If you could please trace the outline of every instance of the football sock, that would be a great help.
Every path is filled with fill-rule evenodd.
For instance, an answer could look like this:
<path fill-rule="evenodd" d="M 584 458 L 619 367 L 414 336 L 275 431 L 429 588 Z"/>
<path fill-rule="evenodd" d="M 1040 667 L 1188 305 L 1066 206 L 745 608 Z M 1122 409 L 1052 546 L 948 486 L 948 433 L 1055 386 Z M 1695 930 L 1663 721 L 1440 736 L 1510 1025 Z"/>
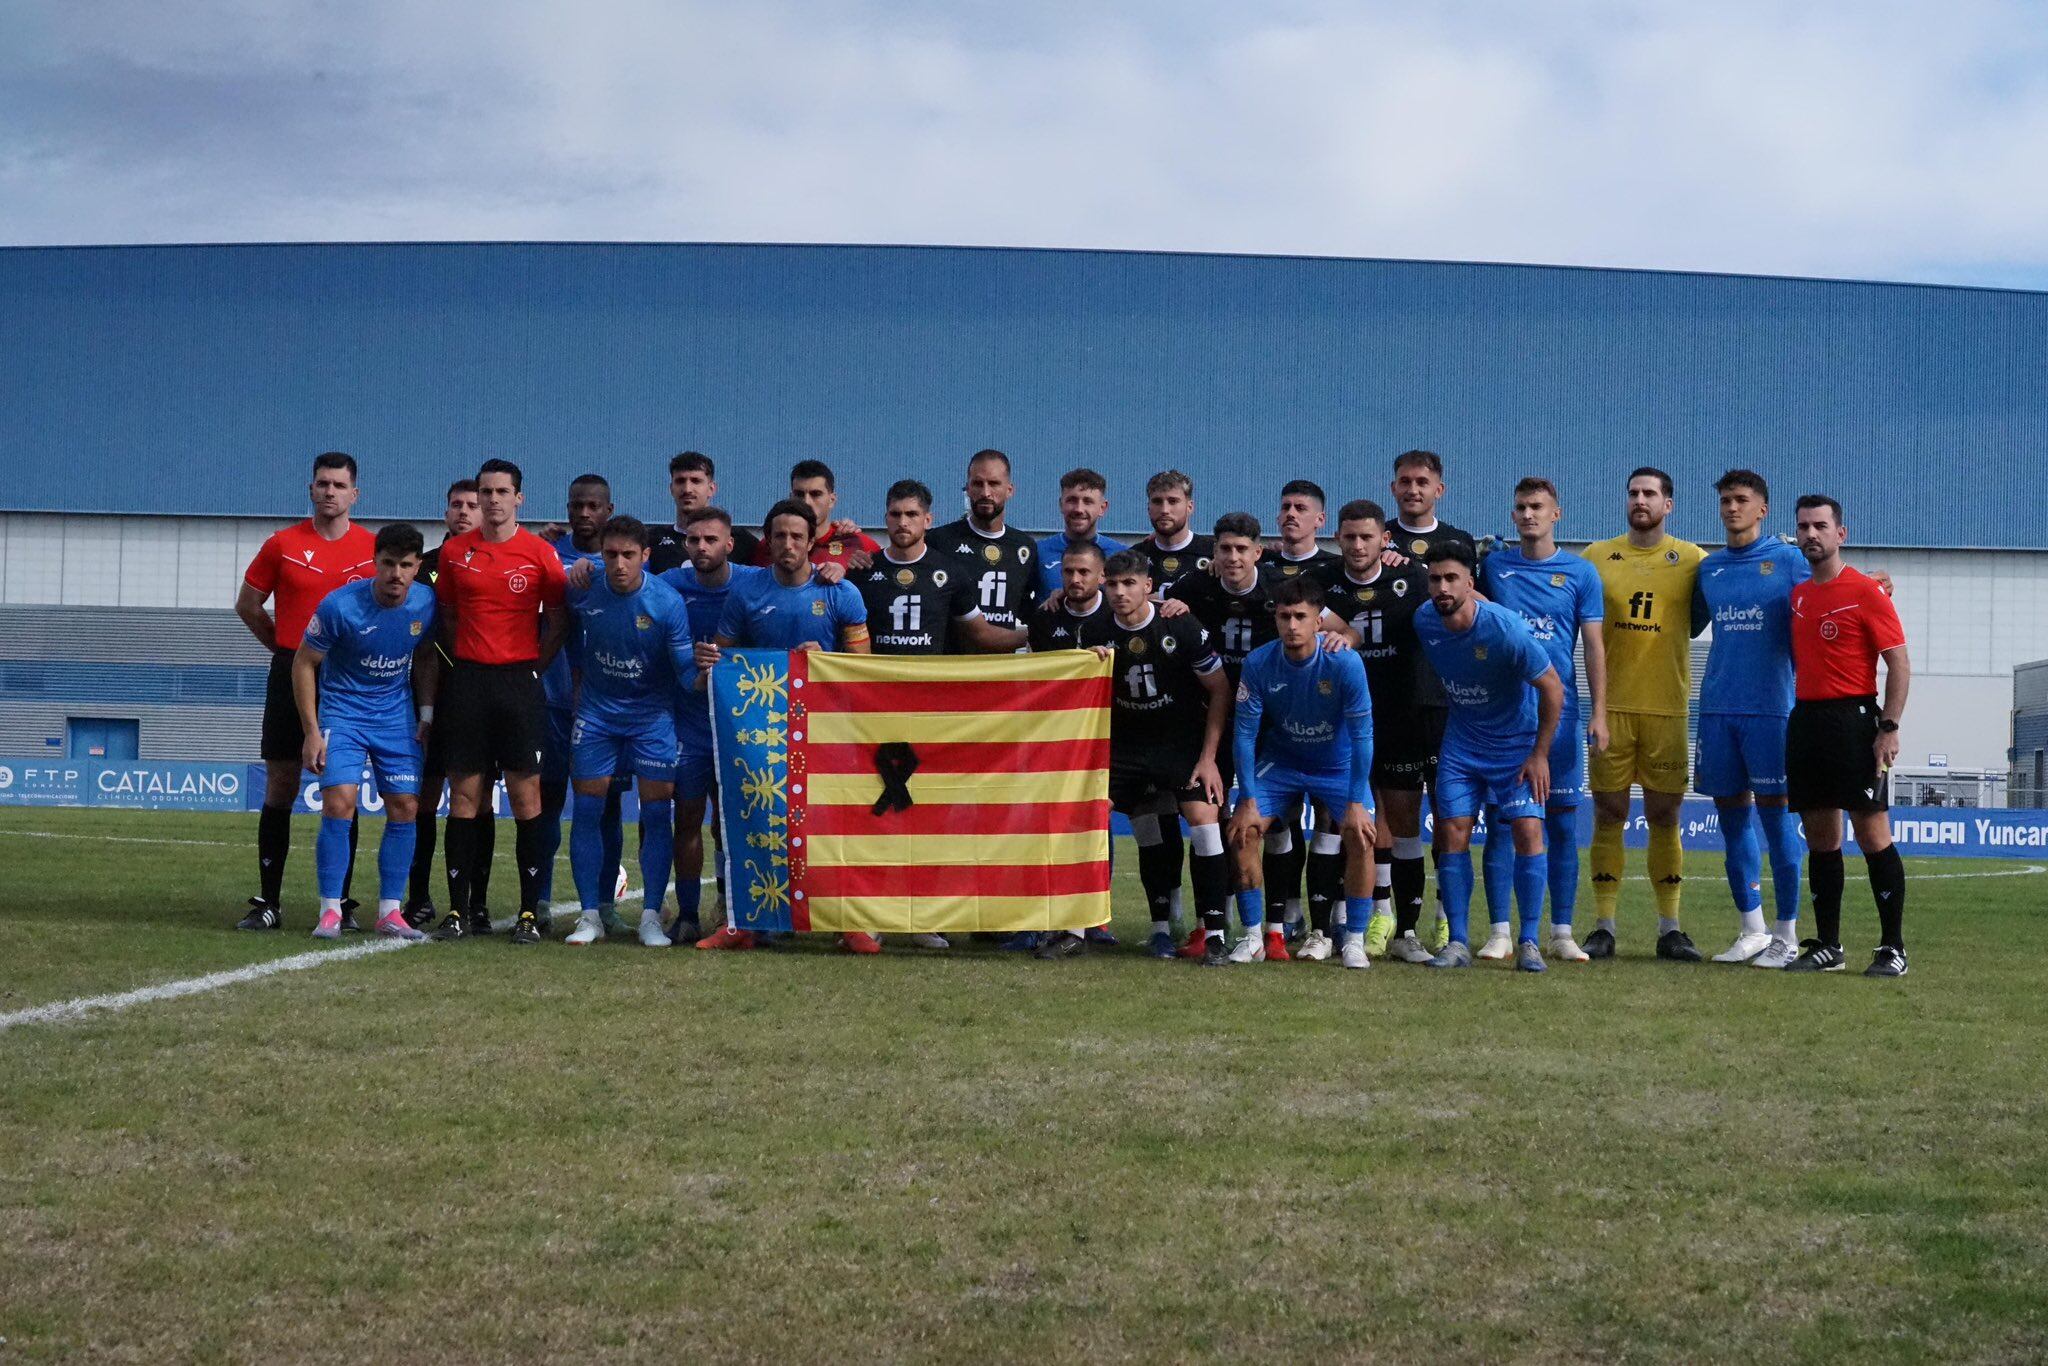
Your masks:
<path fill-rule="evenodd" d="M 1177 817 L 1172 818 L 1173 834 L 1170 842 L 1166 837 L 1167 817 L 1144 815 L 1132 819 L 1140 882 L 1152 917 L 1171 921 L 1173 896 L 1180 886 L 1183 842 L 1180 837 Z"/>
<path fill-rule="evenodd" d="M 678 908 L 678 923 L 697 924 L 700 915 L 702 896 L 702 884 L 700 878 L 683 873 L 676 875 L 674 893 Z M 671 849 L 673 846 L 673 833 L 671 833 Z"/>
<path fill-rule="evenodd" d="M 348 858 L 348 837 L 349 821 L 343 818 L 322 816 L 316 843 L 315 862 L 318 895 L 324 903 L 331 901 L 337 905 L 345 895 L 344 880 Z"/>
<path fill-rule="evenodd" d="M 437 829 L 438 823 L 434 814 L 423 809 L 415 822 L 417 830 L 413 863 L 409 871 L 408 904 L 415 906 L 423 905 L 431 900 L 431 874 L 438 836 Z"/>
<path fill-rule="evenodd" d="M 1345 912 L 1344 933 L 1351 937 L 1362 937 L 1366 925 L 1376 906 L 1375 898 L 1369 897 L 1354 897 L 1346 896 L 1344 900 Z"/>
<path fill-rule="evenodd" d="M 623 857 L 622 793 L 615 789 L 606 794 L 601 828 L 603 845 L 603 865 L 599 888 L 599 905 L 609 906 L 613 904 Z"/>
<path fill-rule="evenodd" d="M 553 882 L 556 863 L 560 852 L 562 839 L 560 823 L 569 800 L 569 788 L 566 779 L 556 784 L 544 778 L 541 784 L 541 809 L 539 818 L 543 823 L 540 833 L 542 842 L 536 851 L 540 869 L 539 899 L 552 905 L 555 900 Z"/>
<path fill-rule="evenodd" d="M 1440 853 L 1437 857 L 1437 869 L 1440 892 L 1452 942 L 1469 944 L 1469 909 L 1473 886 L 1473 869 L 1469 850 L 1453 853 Z"/>
<path fill-rule="evenodd" d="M 541 877 L 545 816 L 515 821 L 515 850 L 520 886 L 520 910 L 538 913 Z"/>
<path fill-rule="evenodd" d="M 1801 868 L 1804 846 L 1800 837 L 1798 816 L 1785 806 L 1758 807 L 1771 867 L 1777 916 L 1780 925 L 1796 924 L 1801 896 Z M 1797 942 L 1794 934 L 1786 942 Z"/>
<path fill-rule="evenodd" d="M 402 913 L 403 901 L 380 899 L 377 921 L 379 925 L 395 919 L 402 921 Z"/>
<path fill-rule="evenodd" d="M 1553 933 L 1569 933 L 1573 923 L 1580 872 L 1576 808 L 1546 811 L 1544 824 L 1547 853 L 1547 880 Z"/>
<path fill-rule="evenodd" d="M 1763 927 L 1761 911 L 1761 847 L 1753 807 L 1747 804 L 1735 805 L 1721 805 L 1718 815 L 1724 850 L 1724 867 L 1727 881 L 1735 907 L 1743 920 L 1743 932 L 1761 931 Z"/>
<path fill-rule="evenodd" d="M 1331 928 L 1335 908 L 1343 903 L 1344 856 L 1340 837 L 1318 833 L 1306 860 L 1306 887 L 1311 921 L 1316 929 L 1327 934 Z M 1333 850 L 1325 850 L 1321 846 L 1327 841 L 1338 846 Z M 1357 928 L 1363 929 L 1362 921 Z"/>
<path fill-rule="evenodd" d="M 1507 823 L 1501 819 L 1497 808 L 1489 807 L 1486 812 L 1487 822 L 1486 837 L 1480 853 L 1481 880 L 1490 920 L 1498 926 L 1509 921 L 1514 881 L 1514 854 L 1511 833 Z"/>
<path fill-rule="evenodd" d="M 1375 850 L 1374 880 L 1371 913 L 1375 915 L 1392 914 L 1392 867 L 1384 852 Z"/>
<path fill-rule="evenodd" d="M 1513 881 L 1519 924 L 1519 940 L 1535 944 L 1543 911 L 1549 860 L 1543 852 L 1530 854 L 1516 854 L 1513 859 Z"/>
<path fill-rule="evenodd" d="M 603 876 L 605 852 L 603 826 L 605 795 L 576 792 L 572 798 L 572 819 L 569 839 L 571 869 L 581 909 L 594 912 L 602 898 L 599 885 Z"/>
<path fill-rule="evenodd" d="M 489 888 L 494 857 L 497 822 L 494 812 L 487 809 L 471 819 L 474 836 L 471 892 L 471 906 L 479 909 L 487 907 Z"/>
<path fill-rule="evenodd" d="M 398 902 L 405 894 L 412 866 L 417 836 L 417 822 L 394 822 L 387 817 L 378 852 L 379 892 L 380 901 Z"/>
<path fill-rule="evenodd" d="M 451 914 L 465 915 L 470 907 L 470 891 L 476 847 L 476 831 L 472 821 L 452 816 L 446 822 L 444 844 L 444 864 L 449 896 L 448 909 Z"/>
<path fill-rule="evenodd" d="M 673 799 L 641 802 L 639 864 L 643 882 L 643 911 L 661 912 L 665 902 L 673 857 Z"/>
<path fill-rule="evenodd" d="M 359 841 L 359 826 L 360 810 L 349 819 L 346 837 L 346 862 L 344 866 L 341 888 L 341 897 L 345 900 L 351 896 L 353 873 Z"/>
<path fill-rule="evenodd" d="M 1263 930 L 1264 912 L 1263 888 L 1244 888 L 1235 893 L 1240 921 L 1247 934 Z M 1162 922 L 1155 922 L 1155 929 Z"/>
<path fill-rule="evenodd" d="M 1590 852 L 1594 904 L 1602 928 L 1609 928 L 1617 914 L 1624 860 L 1623 849 L 1624 825 L 1621 821 L 1611 822 L 1596 813 Z"/>
<path fill-rule="evenodd" d="M 1902 923 L 1906 889 L 1902 859 L 1894 843 L 1877 852 L 1865 854 L 1866 870 L 1879 913 L 1882 945 L 1904 951 Z"/>
<path fill-rule="evenodd" d="M 1269 835 L 1262 863 L 1262 880 L 1275 905 L 1285 907 L 1285 913 L 1278 918 L 1290 921 L 1299 919 L 1303 875 L 1307 857 L 1306 840 L 1298 830 L 1276 824 L 1275 829 L 1288 840 L 1284 847 L 1276 850 L 1274 837 Z"/>
<path fill-rule="evenodd" d="M 1679 928 L 1680 898 L 1682 883 L 1683 854 L 1679 829 L 1676 825 L 1651 825 L 1648 836 L 1648 868 L 1652 883 L 1653 897 L 1660 919 L 1660 933 Z"/>
<path fill-rule="evenodd" d="M 1210 936 L 1221 936 L 1227 927 L 1226 903 L 1229 897 L 1229 860 L 1224 850 L 1220 827 L 1214 823 L 1192 827 L 1190 837 L 1193 852 L 1190 862 L 1190 878 L 1197 907 L 1204 930 Z"/>
<path fill-rule="evenodd" d="M 290 806 L 280 807 L 265 805 L 260 809 L 258 826 L 259 896 L 268 905 L 277 906 L 280 900 L 283 877 L 290 846 L 291 824 Z"/>
<path fill-rule="evenodd" d="M 1825 945 L 1840 946 L 1840 914 L 1845 879 L 1843 855 L 1840 849 L 1830 851 L 1811 851 L 1808 858 L 1808 875 L 1814 910 L 1815 935 Z"/>
<path fill-rule="evenodd" d="M 1170 921 L 1162 920 L 1153 920 L 1151 924 L 1153 934 L 1165 933 L 1171 935 L 1172 929 Z"/>
<path fill-rule="evenodd" d="M 1390 883 L 1397 921 L 1397 934 L 1415 931 L 1419 922 L 1426 890 L 1426 878 L 1420 837 L 1400 837 L 1396 836 L 1390 851 Z"/>

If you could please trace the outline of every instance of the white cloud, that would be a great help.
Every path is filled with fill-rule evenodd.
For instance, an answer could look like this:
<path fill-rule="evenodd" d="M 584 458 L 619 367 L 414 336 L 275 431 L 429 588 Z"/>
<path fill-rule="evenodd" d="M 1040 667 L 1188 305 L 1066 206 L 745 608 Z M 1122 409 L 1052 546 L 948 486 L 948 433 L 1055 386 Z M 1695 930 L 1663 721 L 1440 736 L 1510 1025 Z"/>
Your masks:
<path fill-rule="evenodd" d="M 21 7 L 0 21 L 20 38 L 0 61 L 0 238 L 16 242 L 484 238 L 951 242 L 1404 256 L 2048 284 L 2048 37 L 2026 0 L 1829 5 L 1632 3 L 1087 7 L 724 5 L 637 0 L 575 8 L 503 2 L 284 7 L 218 0 L 210 6 Z"/>

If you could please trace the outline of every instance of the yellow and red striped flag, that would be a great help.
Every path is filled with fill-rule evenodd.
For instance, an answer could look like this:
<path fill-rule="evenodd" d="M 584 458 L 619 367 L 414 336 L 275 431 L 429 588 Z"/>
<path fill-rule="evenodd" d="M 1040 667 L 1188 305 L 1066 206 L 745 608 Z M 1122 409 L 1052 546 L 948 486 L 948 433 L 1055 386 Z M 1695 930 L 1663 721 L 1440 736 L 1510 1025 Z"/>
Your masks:
<path fill-rule="evenodd" d="M 797 931 L 948 932 L 1080 929 L 1110 919 L 1107 779 L 1109 759 L 1110 663 L 1082 650 L 1027 655 L 900 657 L 811 652 L 789 656 L 786 795 L 789 913 Z"/>

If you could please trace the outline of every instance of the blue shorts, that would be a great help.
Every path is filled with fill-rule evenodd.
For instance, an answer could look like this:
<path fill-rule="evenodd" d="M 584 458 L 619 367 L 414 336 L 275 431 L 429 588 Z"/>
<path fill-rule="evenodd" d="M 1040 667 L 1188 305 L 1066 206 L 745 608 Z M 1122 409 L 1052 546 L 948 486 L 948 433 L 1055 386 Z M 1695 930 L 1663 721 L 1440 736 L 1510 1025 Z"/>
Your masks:
<path fill-rule="evenodd" d="M 327 761 L 319 779 L 322 788 L 360 784 L 366 764 L 373 773 L 379 793 L 407 795 L 419 793 L 422 755 L 411 718 L 378 725 L 342 721 L 327 727 Z"/>
<path fill-rule="evenodd" d="M 572 711 L 550 707 L 545 708 L 545 724 L 543 730 L 542 758 L 540 770 L 543 783 L 550 785 L 566 784 L 570 775 L 574 717 Z"/>
<path fill-rule="evenodd" d="M 715 757 L 707 737 L 685 735 L 680 742 L 673 777 L 677 800 L 692 801 L 706 798 L 713 790 L 715 775 Z"/>
<path fill-rule="evenodd" d="M 1574 705 L 1565 709 L 1555 733 L 1549 755 L 1551 790 L 1545 809 L 1553 811 L 1575 809 L 1587 791 L 1586 746 L 1583 720 Z"/>
<path fill-rule="evenodd" d="M 1285 818 L 1305 801 L 1320 805 L 1339 822 L 1351 801 L 1349 772 L 1310 773 L 1273 761 L 1258 763 L 1251 785 L 1251 794 L 1257 802 L 1261 816 L 1268 819 Z M 1374 809 L 1369 796 L 1365 804 L 1368 813 Z"/>
<path fill-rule="evenodd" d="M 1467 751 L 1448 737 L 1439 755 L 1432 810 L 1433 818 L 1476 818 L 1483 808 L 1495 808 L 1499 819 L 1542 818 L 1543 806 L 1536 802 L 1520 771 L 1528 750 L 1519 748 L 1509 755 L 1483 755 Z"/>
<path fill-rule="evenodd" d="M 677 768 L 677 744 L 672 714 L 663 713 L 638 723 L 629 730 L 599 717 L 577 716 L 571 735 L 571 776 L 575 781 L 632 776 L 648 782 L 672 782 Z"/>
<path fill-rule="evenodd" d="M 1759 796 L 1784 796 L 1787 792 L 1786 740 L 1788 720 L 1782 717 L 1714 713 L 1698 717 L 1698 745 L 1695 781 L 1696 790 L 1712 798 L 1731 798 L 1750 791 Z"/>

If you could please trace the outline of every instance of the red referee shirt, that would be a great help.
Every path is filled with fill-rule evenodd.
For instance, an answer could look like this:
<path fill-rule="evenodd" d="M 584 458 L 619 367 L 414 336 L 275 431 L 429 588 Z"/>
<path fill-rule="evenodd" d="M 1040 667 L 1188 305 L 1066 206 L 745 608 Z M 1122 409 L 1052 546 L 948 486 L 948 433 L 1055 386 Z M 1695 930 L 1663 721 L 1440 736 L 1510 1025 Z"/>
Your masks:
<path fill-rule="evenodd" d="M 847 557 L 856 548 L 866 552 L 871 559 L 880 553 L 881 546 L 862 531 L 850 538 L 833 535 L 828 533 L 815 541 L 809 557 L 813 566 L 834 563 L 848 568 Z M 758 541 L 752 560 L 753 565 L 763 567 L 773 566 L 766 539 Z"/>
<path fill-rule="evenodd" d="M 456 660 L 489 665 L 536 662 L 540 653 L 543 605 L 563 603 L 566 589 L 565 570 L 556 552 L 541 538 L 521 528 L 505 542 L 489 542 L 479 528 L 447 540 L 438 551 L 438 576 L 434 585 L 438 601 L 457 616 L 454 650 Z"/>
<path fill-rule="evenodd" d="M 1877 690 L 1876 667 L 1882 651 L 1905 644 L 1904 630 L 1890 599 L 1873 579 L 1847 566 L 1836 578 L 1826 583 L 1810 580 L 1793 587 L 1791 595 L 1791 635 L 1795 674 L 1795 693 L 1799 701 L 1873 697 Z"/>
<path fill-rule="evenodd" d="M 319 535 L 311 518 L 277 532 L 267 538 L 245 572 L 245 582 L 267 597 L 274 597 L 275 640 L 278 648 L 297 650 L 307 623 L 323 598 L 346 583 L 375 575 L 374 535 L 353 523 L 339 539 L 328 541 Z"/>

